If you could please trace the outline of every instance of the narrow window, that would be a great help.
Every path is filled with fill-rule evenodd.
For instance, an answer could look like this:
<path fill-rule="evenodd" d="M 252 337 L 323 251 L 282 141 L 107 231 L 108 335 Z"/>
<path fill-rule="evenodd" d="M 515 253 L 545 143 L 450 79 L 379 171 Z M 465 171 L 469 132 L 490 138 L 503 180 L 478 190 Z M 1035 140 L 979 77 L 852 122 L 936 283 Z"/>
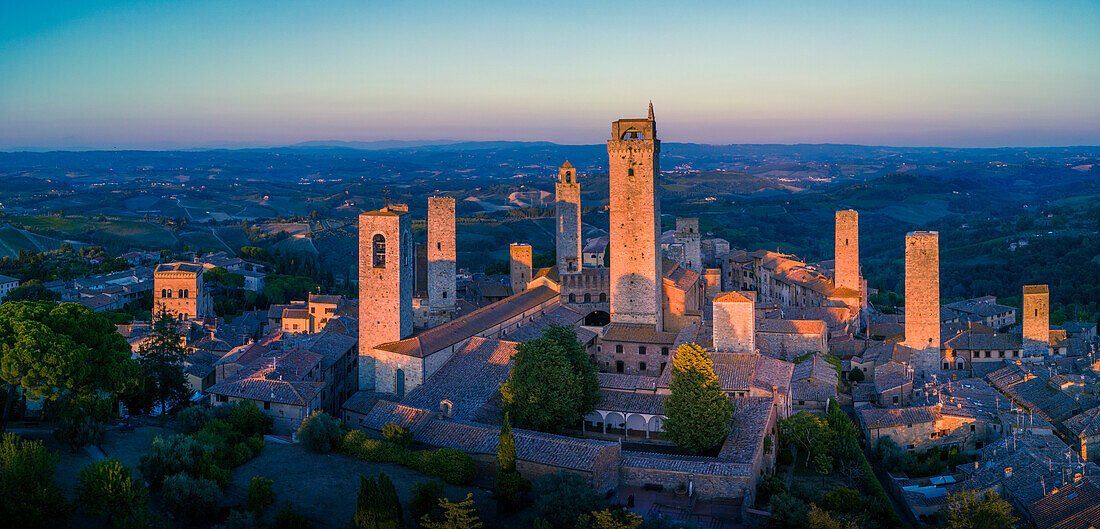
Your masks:
<path fill-rule="evenodd" d="M 647 364 L 644 362 L 640 362 L 639 365 L 639 370 L 644 372 L 645 371 L 647 370 Z"/>
<path fill-rule="evenodd" d="M 615 352 L 618 353 L 623 353 L 623 345 L 621 344 L 617 344 L 615 347 Z"/>
<path fill-rule="evenodd" d="M 644 346 L 639 346 L 638 351 L 639 354 L 641 355 L 645 355 L 646 353 L 646 347 Z"/>
<path fill-rule="evenodd" d="M 373 268 L 385 268 L 385 260 L 386 244 L 385 237 L 381 234 L 376 234 L 373 238 Z"/>
<path fill-rule="evenodd" d="M 634 177 L 634 170 L 633 168 L 629 168 L 628 171 L 628 176 Z"/>

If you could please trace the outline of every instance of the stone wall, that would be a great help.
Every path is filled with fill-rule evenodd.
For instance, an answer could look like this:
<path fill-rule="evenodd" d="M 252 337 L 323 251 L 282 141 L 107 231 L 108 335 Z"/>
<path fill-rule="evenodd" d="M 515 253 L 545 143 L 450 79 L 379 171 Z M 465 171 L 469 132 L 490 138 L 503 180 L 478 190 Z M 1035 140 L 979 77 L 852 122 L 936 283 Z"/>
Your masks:
<path fill-rule="evenodd" d="M 915 350 L 910 360 L 916 374 L 922 377 L 938 372 L 940 356 L 940 293 L 938 232 L 917 231 L 907 234 L 906 241 L 904 288 L 905 302 L 905 344 Z"/>
<path fill-rule="evenodd" d="M 641 487 L 648 485 L 659 485 L 667 491 L 677 491 L 681 486 L 687 491 L 688 483 L 692 483 L 693 494 L 700 500 L 727 499 L 735 499 L 752 495 L 753 486 L 749 477 L 696 474 L 685 472 L 658 470 L 648 468 L 623 466 L 620 471 L 619 481 L 622 486 Z"/>
<path fill-rule="evenodd" d="M 155 273 L 153 294 L 154 300 L 154 310 L 164 307 L 179 319 L 200 319 L 208 315 L 212 315 L 205 292 L 202 274 L 194 272 L 180 271 L 163 271 Z"/>
<path fill-rule="evenodd" d="M 1023 350 L 1024 356 L 1037 356 L 1046 355 L 1049 351 L 1049 290 L 1047 285 L 1025 285 L 1023 289 L 1022 328 Z"/>
<path fill-rule="evenodd" d="M 375 345 L 402 340 L 413 332 L 412 293 L 414 274 L 410 225 L 407 208 L 392 206 L 387 209 L 361 214 L 359 220 L 359 327 L 360 358 L 369 356 Z M 360 390 L 372 390 L 375 380 L 373 370 L 360 365 Z M 382 236 L 376 240 L 383 246 L 375 247 L 376 236 Z"/>
<path fill-rule="evenodd" d="M 854 210 L 843 210 L 835 212 L 835 257 L 834 261 L 835 273 L 835 287 L 840 288 L 847 288 L 859 292 L 863 289 L 860 280 L 858 225 L 858 213 Z"/>
<path fill-rule="evenodd" d="M 683 261 L 680 262 L 684 267 L 690 270 L 701 273 L 703 269 L 701 246 L 701 235 L 699 231 L 699 218 L 677 218 L 674 239 L 677 243 L 683 245 Z"/>
<path fill-rule="evenodd" d="M 509 248 L 510 254 L 510 276 L 511 286 L 513 294 L 517 294 L 527 289 L 527 283 L 533 278 L 532 267 L 532 248 L 529 244 L 517 243 L 512 243 Z"/>
<path fill-rule="evenodd" d="M 557 220 L 556 241 L 556 247 L 557 265 L 559 274 L 564 274 L 579 271 L 582 265 L 581 260 L 582 241 L 581 232 L 581 213 L 580 188 L 575 169 L 567 162 L 559 170 L 559 179 L 555 187 L 556 195 L 555 207 Z"/>
<path fill-rule="evenodd" d="M 455 199 L 448 197 L 429 197 L 428 204 L 427 230 L 428 234 L 427 255 L 428 276 L 427 285 L 429 311 L 428 318 L 428 326 L 433 327 L 449 321 L 454 317 L 456 301 L 456 247 L 455 224 Z"/>
<path fill-rule="evenodd" d="M 824 353 L 828 352 L 826 336 L 824 333 L 812 334 L 765 332 L 757 332 L 755 338 L 755 344 L 758 351 L 763 354 L 788 361 L 792 361 L 797 357 L 809 353 L 817 352 Z"/>
<path fill-rule="evenodd" d="M 713 301 L 713 344 L 716 351 L 723 352 L 736 352 L 751 353 L 756 351 L 755 334 L 755 304 L 751 298 L 752 293 L 742 293 L 732 292 L 720 296 Z"/>

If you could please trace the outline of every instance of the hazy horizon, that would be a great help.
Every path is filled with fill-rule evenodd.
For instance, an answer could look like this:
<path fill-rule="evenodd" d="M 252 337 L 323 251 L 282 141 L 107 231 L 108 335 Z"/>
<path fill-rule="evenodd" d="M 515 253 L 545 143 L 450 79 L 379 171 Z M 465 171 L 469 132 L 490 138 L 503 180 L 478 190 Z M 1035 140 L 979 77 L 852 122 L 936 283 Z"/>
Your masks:
<path fill-rule="evenodd" d="M 0 7 L 0 148 L 167 150 L 239 145 L 280 146 L 309 141 L 381 141 L 394 139 L 453 138 L 459 141 L 548 141 L 561 144 L 597 144 L 606 140 L 611 120 L 642 115 L 652 99 L 663 141 L 711 144 L 847 144 L 916 147 L 1035 147 L 1100 145 L 1100 2 L 854 2 L 830 6 L 785 2 L 734 5 L 722 2 L 599 4 L 576 2 L 519 5 L 490 1 L 467 5 L 434 1 L 356 3 L 202 2 L 5 2 Z"/>

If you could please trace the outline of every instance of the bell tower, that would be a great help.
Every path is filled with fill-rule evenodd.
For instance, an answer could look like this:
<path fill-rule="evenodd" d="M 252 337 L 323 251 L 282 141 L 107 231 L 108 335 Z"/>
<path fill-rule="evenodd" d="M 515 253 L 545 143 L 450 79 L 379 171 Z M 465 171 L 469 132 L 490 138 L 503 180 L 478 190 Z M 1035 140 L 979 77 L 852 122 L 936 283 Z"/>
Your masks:
<path fill-rule="evenodd" d="M 556 243 L 557 265 L 559 274 L 575 273 L 580 271 L 581 265 L 581 221 L 580 190 L 576 171 L 567 160 L 559 170 L 559 179 L 555 186 L 556 196 L 556 214 L 558 222 L 556 233 Z"/>

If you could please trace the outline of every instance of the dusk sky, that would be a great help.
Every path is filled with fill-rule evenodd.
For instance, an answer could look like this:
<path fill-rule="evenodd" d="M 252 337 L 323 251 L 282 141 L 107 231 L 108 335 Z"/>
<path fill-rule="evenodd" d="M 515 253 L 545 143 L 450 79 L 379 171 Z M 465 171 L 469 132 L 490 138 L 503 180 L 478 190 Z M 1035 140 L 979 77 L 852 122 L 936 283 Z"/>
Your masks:
<path fill-rule="evenodd" d="M 653 100 L 663 141 L 713 143 L 847 143 L 922 146 L 1011 146 L 1100 145 L 1100 1 L 879 2 L 690 2 L 461 2 L 457 1 L 265 2 L 27 2 L 6 0 L 0 4 L 0 148 L 170 148 L 221 145 L 281 145 L 311 140 L 457 139 L 462 140 L 543 140 L 561 143 L 598 143 L 606 140 L 611 120 L 642 115 Z"/>

